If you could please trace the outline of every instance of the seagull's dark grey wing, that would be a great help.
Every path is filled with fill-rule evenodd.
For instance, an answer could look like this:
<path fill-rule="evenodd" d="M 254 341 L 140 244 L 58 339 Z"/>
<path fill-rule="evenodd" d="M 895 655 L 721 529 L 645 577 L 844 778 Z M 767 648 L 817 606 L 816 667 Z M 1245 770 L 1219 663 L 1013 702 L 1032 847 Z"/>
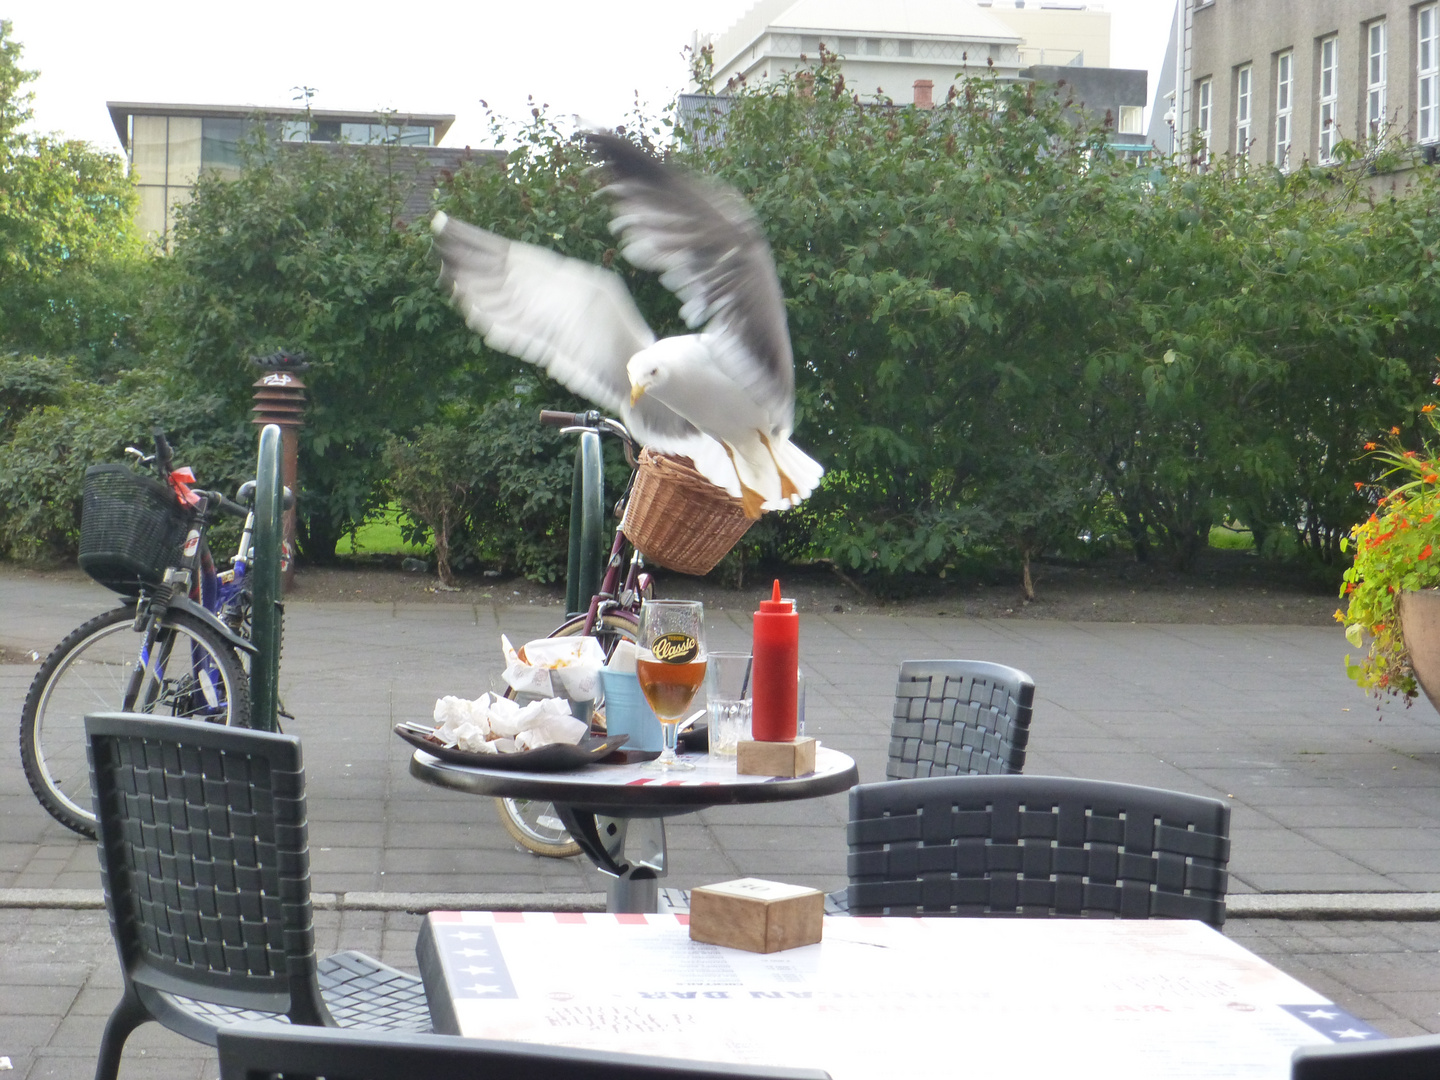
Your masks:
<path fill-rule="evenodd" d="M 508 239 L 437 213 L 431 225 L 442 266 L 442 280 L 452 288 L 454 304 L 491 347 L 539 366 L 564 386 L 603 409 L 621 416 L 641 443 L 679 454 L 689 454 L 696 441 L 709 438 L 659 401 L 644 396 L 632 409 L 630 380 L 626 368 L 630 358 L 656 340 L 617 273 L 532 245 Z"/>
<path fill-rule="evenodd" d="M 662 282 L 682 300 L 682 316 L 691 327 L 704 327 L 721 353 L 720 362 L 766 412 L 773 432 L 788 434 L 793 425 L 794 372 L 792 354 L 781 289 L 770 249 L 752 210 L 734 190 L 667 167 L 627 141 L 611 134 L 593 133 L 587 138 L 600 151 L 612 179 L 606 190 L 617 207 L 610 226 L 621 240 L 621 251 L 634 265 L 660 272 Z"/>

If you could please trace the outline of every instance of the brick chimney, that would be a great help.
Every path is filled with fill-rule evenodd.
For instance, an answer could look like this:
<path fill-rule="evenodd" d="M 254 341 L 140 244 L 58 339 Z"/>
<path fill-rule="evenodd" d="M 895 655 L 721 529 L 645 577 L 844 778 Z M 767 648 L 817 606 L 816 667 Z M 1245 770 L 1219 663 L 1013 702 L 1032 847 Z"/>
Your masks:
<path fill-rule="evenodd" d="M 914 98 L 913 103 L 917 108 L 928 109 L 933 108 L 933 81 L 929 79 L 916 79 L 913 84 Z"/>

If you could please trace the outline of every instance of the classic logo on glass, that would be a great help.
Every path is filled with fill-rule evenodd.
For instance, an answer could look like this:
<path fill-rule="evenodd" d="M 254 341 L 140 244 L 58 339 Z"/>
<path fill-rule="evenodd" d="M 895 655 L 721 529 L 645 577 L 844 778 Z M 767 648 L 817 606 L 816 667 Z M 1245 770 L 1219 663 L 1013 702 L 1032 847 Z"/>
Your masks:
<path fill-rule="evenodd" d="M 668 633 L 654 639 L 651 645 L 651 651 L 657 661 L 670 664 L 680 664 L 692 662 L 699 653 L 699 642 L 692 636 L 682 633 Z"/>

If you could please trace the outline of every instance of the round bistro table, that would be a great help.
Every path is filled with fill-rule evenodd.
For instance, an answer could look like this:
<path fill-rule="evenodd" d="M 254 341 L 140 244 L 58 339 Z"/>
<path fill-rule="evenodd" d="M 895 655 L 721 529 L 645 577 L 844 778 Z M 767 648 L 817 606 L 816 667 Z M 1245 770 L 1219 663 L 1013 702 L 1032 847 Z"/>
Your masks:
<path fill-rule="evenodd" d="M 705 754 L 681 754 L 697 767 L 692 771 L 661 773 L 646 768 L 644 763 L 598 764 L 567 772 L 523 772 L 447 763 L 417 748 L 411 759 L 410 774 L 423 782 L 486 797 L 530 798 L 552 802 L 568 831 L 594 865 L 611 876 L 606 909 L 612 912 L 656 912 L 659 879 L 667 873 L 664 819 L 713 806 L 786 801 L 822 797 L 847 790 L 858 782 L 857 766 L 849 756 L 820 745 L 814 772 L 795 778 L 737 775 L 734 758 L 714 758 Z"/>

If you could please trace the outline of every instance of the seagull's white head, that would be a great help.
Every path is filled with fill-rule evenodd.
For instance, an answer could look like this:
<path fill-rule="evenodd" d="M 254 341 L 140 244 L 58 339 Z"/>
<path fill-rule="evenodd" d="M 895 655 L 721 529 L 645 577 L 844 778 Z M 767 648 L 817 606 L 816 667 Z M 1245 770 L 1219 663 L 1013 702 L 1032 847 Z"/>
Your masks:
<path fill-rule="evenodd" d="M 669 374 L 666 358 L 652 346 L 634 355 L 627 364 L 627 372 L 631 387 L 631 401 L 632 407 L 645 394 L 664 384 Z"/>

